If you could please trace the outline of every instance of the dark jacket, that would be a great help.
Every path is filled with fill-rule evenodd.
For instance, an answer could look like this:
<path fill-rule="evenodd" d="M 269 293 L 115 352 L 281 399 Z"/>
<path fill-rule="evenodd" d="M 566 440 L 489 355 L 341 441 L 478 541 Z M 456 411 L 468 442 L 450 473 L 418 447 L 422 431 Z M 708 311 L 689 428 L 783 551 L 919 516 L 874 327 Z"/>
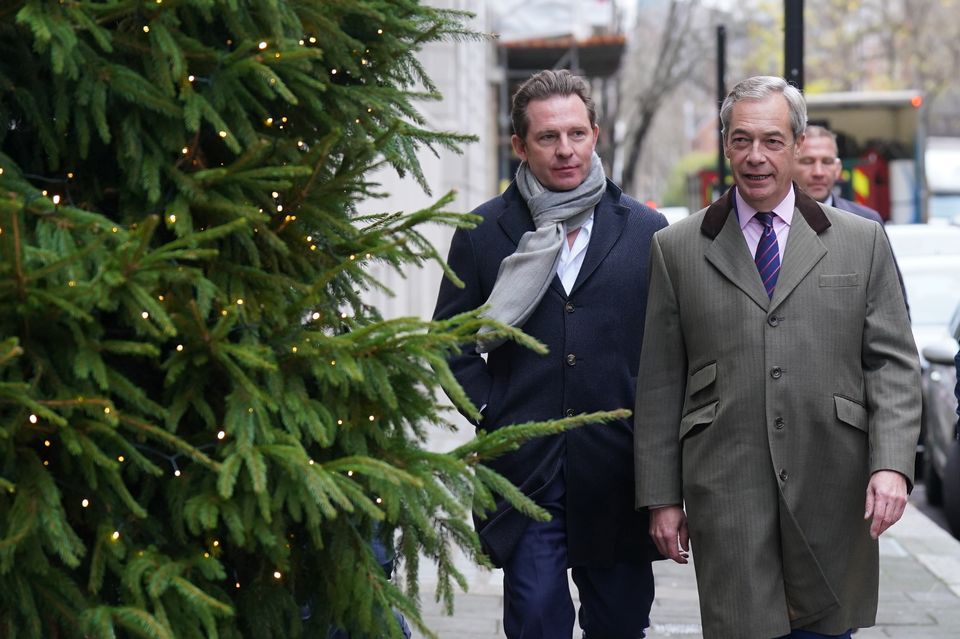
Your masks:
<path fill-rule="evenodd" d="M 579 276 L 569 296 L 556 276 L 523 330 L 549 347 L 548 355 L 538 355 L 509 341 L 491 352 L 486 361 L 469 346 L 450 362 L 453 371 L 474 405 L 485 408 L 479 427 L 492 431 L 505 425 L 560 418 L 586 412 L 633 407 L 646 303 L 649 246 L 654 232 L 667 225 L 664 216 L 626 196 L 610 181 L 596 210 L 589 245 Z M 529 441 L 519 449 L 492 461 L 488 465 L 533 497 L 563 466 L 566 482 L 568 558 L 571 565 L 610 565 L 616 562 L 648 560 L 656 552 L 648 534 L 648 514 L 634 510 L 633 490 L 632 421 L 625 420 L 604 425 L 590 425 L 562 434 Z M 440 319 L 484 305 L 493 287 L 502 260 L 514 252 L 523 234 L 534 229 L 530 213 L 514 183 L 502 194 L 473 211 L 484 218 L 477 228 L 455 232 L 447 261 L 466 286 L 461 290 L 446 279 L 441 285 L 434 317 Z M 500 500 L 496 511 L 476 523 L 485 549 L 497 565 L 503 565 L 529 520 Z"/>

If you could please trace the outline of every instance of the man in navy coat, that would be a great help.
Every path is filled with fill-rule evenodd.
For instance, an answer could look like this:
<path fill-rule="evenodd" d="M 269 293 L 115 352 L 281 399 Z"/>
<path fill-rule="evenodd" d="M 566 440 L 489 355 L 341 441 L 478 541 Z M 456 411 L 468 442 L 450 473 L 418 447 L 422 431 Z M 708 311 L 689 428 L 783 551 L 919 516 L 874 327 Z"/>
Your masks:
<path fill-rule="evenodd" d="M 484 219 L 475 229 L 456 231 L 447 262 L 466 285 L 461 289 L 446 279 L 441 285 L 434 318 L 441 319 L 486 305 L 486 316 L 517 326 L 549 347 L 546 356 L 480 333 L 477 343 L 451 359 L 451 369 L 482 416 L 477 426 L 489 431 L 508 425 L 633 406 L 646 303 L 648 252 L 653 233 L 667 225 L 664 216 L 629 197 L 606 178 L 594 149 L 599 131 L 586 82 L 566 71 L 540 71 L 521 86 L 512 101 L 513 148 L 523 162 L 510 188 L 474 211 Z M 570 567 L 581 603 L 579 624 L 589 639 L 635 639 L 645 635 L 654 588 L 650 560 L 658 556 L 647 533 L 648 517 L 633 507 L 632 423 L 625 421 L 589 426 L 534 440 L 488 464 L 552 514 L 551 522 L 534 522 L 499 500 L 497 510 L 475 523 L 487 553 L 504 571 L 504 629 L 508 639 L 571 637 L 575 615 L 566 575 Z"/>

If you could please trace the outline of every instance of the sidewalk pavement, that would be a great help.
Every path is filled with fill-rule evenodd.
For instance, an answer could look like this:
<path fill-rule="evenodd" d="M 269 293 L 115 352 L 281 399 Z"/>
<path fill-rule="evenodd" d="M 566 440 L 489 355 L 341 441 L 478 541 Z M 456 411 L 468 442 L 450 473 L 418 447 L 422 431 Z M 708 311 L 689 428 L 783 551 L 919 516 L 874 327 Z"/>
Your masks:
<path fill-rule="evenodd" d="M 877 626 L 856 632 L 855 639 L 957 639 L 960 635 L 960 542 L 952 537 L 912 505 L 908 506 L 903 518 L 881 537 L 880 593 Z M 420 580 L 424 618 L 427 625 L 441 639 L 505 639 L 501 625 L 502 603 L 502 572 L 478 568 L 463 557 L 456 562 L 469 582 L 469 591 L 456 596 L 454 616 L 445 616 L 440 605 L 433 600 L 437 574 L 427 562 L 421 564 Z M 647 632 L 648 639 L 702 639 L 698 601 L 693 565 L 679 565 L 667 560 L 655 562 L 656 597 L 651 614 L 652 628 Z M 445 434 L 433 443 L 440 450 L 452 449 L 456 435 Z M 571 584 L 571 592 L 576 596 L 576 589 Z M 414 639 L 423 638 L 415 632 Z"/>

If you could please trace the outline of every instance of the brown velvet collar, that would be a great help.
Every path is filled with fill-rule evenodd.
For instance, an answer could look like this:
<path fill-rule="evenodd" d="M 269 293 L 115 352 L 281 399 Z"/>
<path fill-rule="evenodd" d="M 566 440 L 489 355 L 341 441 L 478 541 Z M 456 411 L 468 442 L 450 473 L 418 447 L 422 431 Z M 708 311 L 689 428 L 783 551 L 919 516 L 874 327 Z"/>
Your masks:
<path fill-rule="evenodd" d="M 719 198 L 709 206 L 704 216 L 701 226 L 701 232 L 711 239 L 715 239 L 723 227 L 727 217 L 735 209 L 734 202 L 734 188 L 730 188 Z M 794 182 L 793 186 L 796 197 L 795 205 L 811 228 L 819 235 L 832 225 L 817 202 L 803 191 Z"/>

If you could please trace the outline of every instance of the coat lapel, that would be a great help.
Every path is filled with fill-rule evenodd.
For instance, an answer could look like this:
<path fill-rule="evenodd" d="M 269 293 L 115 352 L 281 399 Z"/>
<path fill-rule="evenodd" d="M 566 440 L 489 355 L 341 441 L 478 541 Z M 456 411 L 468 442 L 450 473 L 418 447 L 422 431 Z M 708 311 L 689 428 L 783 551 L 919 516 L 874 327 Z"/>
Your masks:
<path fill-rule="evenodd" d="M 796 287 L 825 254 L 827 250 L 817 236 L 829 227 L 830 223 L 819 204 L 794 185 L 796 213 L 791 226 L 784 258 L 773 299 L 768 299 L 755 264 L 749 253 L 734 210 L 734 192 L 732 188 L 708 207 L 701 225 L 701 233 L 714 240 L 704 255 L 721 273 L 742 290 L 762 308 L 771 310 L 780 304 Z"/>
<path fill-rule="evenodd" d="M 584 260 L 570 294 L 571 296 L 581 287 L 604 260 L 623 232 L 627 219 L 627 207 L 619 204 L 621 190 L 608 180 L 607 185 L 607 191 L 596 207 L 591 235 Z M 555 278 L 554 282 L 566 296 L 559 278 Z"/>
<path fill-rule="evenodd" d="M 504 209 L 498 218 L 498 224 L 516 247 L 524 234 L 535 229 L 530 213 L 514 182 L 508 188 L 502 195 L 505 204 Z"/>
<path fill-rule="evenodd" d="M 739 288 L 759 306 L 765 309 L 769 306 L 770 301 L 764 288 L 755 264 L 749 253 L 737 216 L 733 212 L 733 190 L 731 189 L 709 207 L 701 224 L 701 232 L 713 240 L 704 253 L 706 259 L 718 269 L 722 275 Z"/>

